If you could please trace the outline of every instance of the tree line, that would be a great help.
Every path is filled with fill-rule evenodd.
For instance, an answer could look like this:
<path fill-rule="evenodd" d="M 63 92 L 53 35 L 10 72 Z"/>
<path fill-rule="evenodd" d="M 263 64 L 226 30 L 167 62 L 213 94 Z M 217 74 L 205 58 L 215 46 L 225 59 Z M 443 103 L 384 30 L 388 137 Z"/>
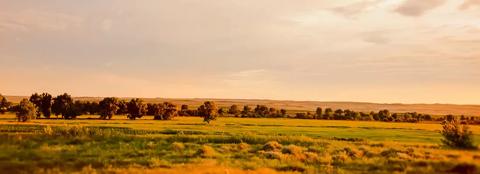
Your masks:
<path fill-rule="evenodd" d="M 19 104 L 14 105 L 6 100 L 6 98 L 0 95 L 0 113 L 4 113 L 8 111 L 17 113 L 18 121 L 24 121 L 35 118 L 51 118 L 52 115 L 59 116 L 64 119 L 74 119 L 78 116 L 83 115 L 99 115 L 99 119 L 110 119 L 115 115 L 124 115 L 129 119 L 133 120 L 148 115 L 152 116 L 156 120 L 170 120 L 177 116 L 198 116 L 203 117 L 205 122 L 209 122 L 216 119 L 219 116 L 232 116 L 246 118 L 286 118 L 309 119 L 334 120 L 352 120 L 373 121 L 398 122 L 442 121 L 446 119 L 450 119 L 453 115 L 435 118 L 428 114 L 422 114 L 414 112 L 400 113 L 393 113 L 386 109 L 375 112 L 358 112 L 347 109 L 318 108 L 313 112 L 306 112 L 288 113 L 286 109 L 279 109 L 262 105 L 257 105 L 253 107 L 247 105 L 243 106 L 235 105 L 225 108 L 218 107 L 216 103 L 212 101 L 206 101 L 202 105 L 195 109 L 191 108 L 184 104 L 179 107 L 171 102 L 157 103 L 147 103 L 138 98 L 134 98 L 128 101 L 119 99 L 114 97 L 108 97 L 104 98 L 98 102 L 75 100 L 67 93 L 62 94 L 55 97 L 47 93 L 38 94 L 34 93 L 27 99 L 23 99 Z M 460 120 L 465 123 L 476 124 L 480 123 L 478 117 L 471 117 L 461 116 Z"/>

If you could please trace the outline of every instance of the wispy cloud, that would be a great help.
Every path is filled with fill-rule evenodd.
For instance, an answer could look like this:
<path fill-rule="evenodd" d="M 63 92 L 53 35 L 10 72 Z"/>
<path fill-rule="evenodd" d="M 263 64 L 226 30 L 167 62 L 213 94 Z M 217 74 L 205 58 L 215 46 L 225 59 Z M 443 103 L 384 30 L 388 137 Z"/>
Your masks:
<path fill-rule="evenodd" d="M 459 7 L 459 9 L 464 10 L 471 8 L 475 6 L 480 6 L 480 0 L 465 0 L 463 4 Z"/>
<path fill-rule="evenodd" d="M 423 15 L 426 12 L 440 6 L 441 5 L 446 1 L 444 0 L 405 0 L 402 4 L 395 9 L 395 11 L 403 15 L 415 17 Z"/>
<path fill-rule="evenodd" d="M 381 0 L 361 0 L 363 1 L 353 3 L 346 5 L 335 7 L 330 10 L 334 12 L 342 15 L 349 17 L 357 15 L 362 13 L 365 11 L 383 1 Z"/>

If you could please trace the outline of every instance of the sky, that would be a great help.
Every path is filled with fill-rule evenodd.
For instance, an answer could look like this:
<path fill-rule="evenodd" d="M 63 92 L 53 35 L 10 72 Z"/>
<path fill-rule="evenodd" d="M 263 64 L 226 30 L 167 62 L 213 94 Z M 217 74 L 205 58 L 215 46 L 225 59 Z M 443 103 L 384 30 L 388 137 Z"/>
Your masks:
<path fill-rule="evenodd" d="M 122 0 L 80 1 L 50 0 L 0 0 L 0 92 L 4 95 L 29 95 L 35 92 L 48 92 L 55 95 L 65 92 L 76 96 L 159 97 L 166 98 L 231 98 L 297 100 L 377 102 L 384 103 L 435 103 L 480 104 L 480 0 L 260 0 L 144 0 L 140 1 Z"/>

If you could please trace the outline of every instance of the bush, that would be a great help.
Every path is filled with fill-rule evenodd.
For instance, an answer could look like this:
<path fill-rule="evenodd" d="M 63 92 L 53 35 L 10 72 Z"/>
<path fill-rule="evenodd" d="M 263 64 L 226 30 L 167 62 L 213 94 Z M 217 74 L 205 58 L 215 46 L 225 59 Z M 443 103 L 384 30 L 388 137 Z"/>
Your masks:
<path fill-rule="evenodd" d="M 35 119 L 36 112 L 36 108 L 33 103 L 32 103 L 28 100 L 27 99 L 23 99 L 18 106 L 19 106 L 17 111 L 16 115 L 18 119 L 18 121 L 22 121 L 23 122 L 27 121 L 31 119 Z"/>
<path fill-rule="evenodd" d="M 216 156 L 216 152 L 212 147 L 207 145 L 203 145 L 202 148 L 201 148 L 197 151 L 197 155 L 198 155 L 204 158 L 211 158 Z"/>
<path fill-rule="evenodd" d="M 276 141 L 270 141 L 268 142 L 264 145 L 262 149 L 266 151 L 276 151 L 282 149 L 282 145 Z"/>
<path fill-rule="evenodd" d="M 461 125 L 458 120 L 454 119 L 450 120 L 447 120 L 442 123 L 443 129 L 441 133 L 443 137 L 442 142 L 443 144 L 449 147 L 463 149 L 474 149 L 475 147 L 473 144 L 473 134 L 469 129 L 468 125 Z"/>

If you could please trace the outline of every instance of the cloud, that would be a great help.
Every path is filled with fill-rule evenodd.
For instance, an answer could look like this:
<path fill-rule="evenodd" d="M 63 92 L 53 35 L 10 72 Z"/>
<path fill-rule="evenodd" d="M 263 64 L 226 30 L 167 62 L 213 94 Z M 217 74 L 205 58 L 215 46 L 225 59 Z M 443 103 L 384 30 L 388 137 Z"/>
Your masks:
<path fill-rule="evenodd" d="M 395 9 L 396 12 L 401 14 L 407 16 L 415 17 L 423 15 L 425 12 L 433 9 L 441 5 L 446 1 L 444 0 L 405 0 L 402 4 Z"/>
<path fill-rule="evenodd" d="M 480 6 L 480 0 L 465 0 L 465 1 L 459 8 L 459 9 L 464 10 L 466 10 L 473 6 Z"/>
<path fill-rule="evenodd" d="M 386 44 L 390 42 L 390 39 L 385 36 L 388 33 L 385 31 L 374 31 L 370 32 L 366 32 L 361 34 L 362 40 L 369 43 L 378 44 Z"/>
<path fill-rule="evenodd" d="M 350 4 L 343 6 L 339 6 L 332 9 L 331 10 L 331 11 L 348 17 L 356 15 L 362 13 L 368 9 L 369 8 L 381 2 L 382 1 L 376 0 L 363 0 L 363 1 Z"/>
<path fill-rule="evenodd" d="M 21 10 L 17 11 L 6 11 L 0 12 L 0 28 L 4 28 L 4 30 L 21 31 L 31 31 L 35 32 L 40 30 L 47 31 L 64 31 L 74 27 L 78 27 L 82 24 L 83 20 L 81 17 L 74 16 L 64 13 L 53 12 L 49 11 L 33 10 Z"/>

